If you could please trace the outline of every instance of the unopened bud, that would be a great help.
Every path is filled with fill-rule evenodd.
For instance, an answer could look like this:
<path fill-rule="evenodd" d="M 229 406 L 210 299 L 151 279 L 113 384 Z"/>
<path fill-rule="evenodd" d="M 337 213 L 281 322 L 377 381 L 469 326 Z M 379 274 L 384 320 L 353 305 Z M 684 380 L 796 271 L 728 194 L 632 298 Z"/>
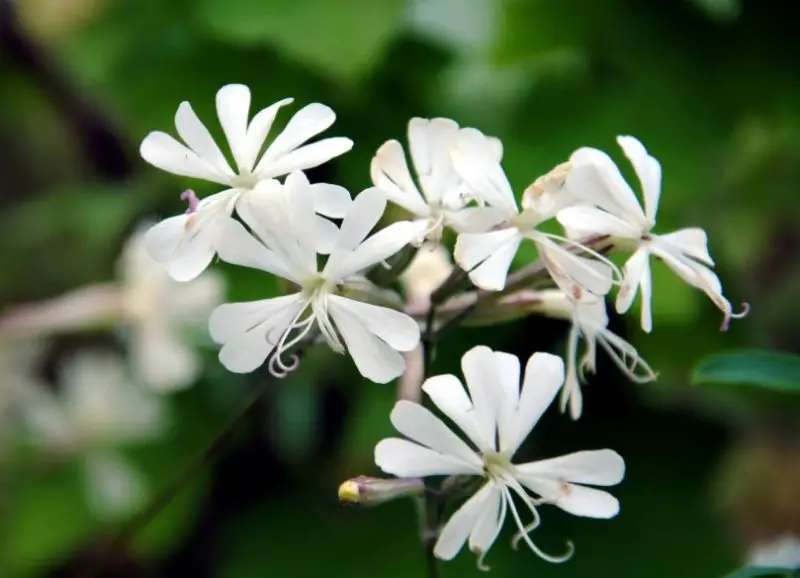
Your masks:
<path fill-rule="evenodd" d="M 419 303 L 427 306 L 431 294 L 449 278 L 454 268 L 448 253 L 441 245 L 429 247 L 423 247 L 417 252 L 415 257 L 408 267 L 399 278 L 401 284 L 406 294 L 407 300 L 411 303 Z"/>
<path fill-rule="evenodd" d="M 340 502 L 363 506 L 373 506 L 397 499 L 408 497 L 423 496 L 426 486 L 421 478 L 400 478 L 388 479 L 359 476 L 343 483 L 339 486 L 338 495 Z"/>

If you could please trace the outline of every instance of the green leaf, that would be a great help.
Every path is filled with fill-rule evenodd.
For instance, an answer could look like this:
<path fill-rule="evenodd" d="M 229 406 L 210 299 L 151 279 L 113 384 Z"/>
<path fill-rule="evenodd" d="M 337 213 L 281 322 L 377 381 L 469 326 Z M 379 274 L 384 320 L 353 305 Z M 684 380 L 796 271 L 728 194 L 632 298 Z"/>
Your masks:
<path fill-rule="evenodd" d="M 695 367 L 692 377 L 693 384 L 712 384 L 753 385 L 776 391 L 800 393 L 800 356 L 773 351 L 761 350 L 741 350 L 711 356 L 704 359 Z"/>
<path fill-rule="evenodd" d="M 795 570 L 787 568 L 771 567 L 757 567 L 744 567 L 726 576 L 726 578 L 748 578 L 771 577 L 775 576 L 786 577 L 795 576 L 796 574 Z"/>
<path fill-rule="evenodd" d="M 229 0 L 223 3 L 216 0 L 197 0 L 197 20 L 209 32 L 224 41 L 241 45 L 268 44 L 276 47 L 288 56 L 336 80 L 351 81 L 368 72 L 381 58 L 401 26 L 404 7 L 403 0 L 351 0 L 346 7 L 336 2 L 319 2 L 315 0 L 287 0 L 267 2 L 256 0 Z"/>

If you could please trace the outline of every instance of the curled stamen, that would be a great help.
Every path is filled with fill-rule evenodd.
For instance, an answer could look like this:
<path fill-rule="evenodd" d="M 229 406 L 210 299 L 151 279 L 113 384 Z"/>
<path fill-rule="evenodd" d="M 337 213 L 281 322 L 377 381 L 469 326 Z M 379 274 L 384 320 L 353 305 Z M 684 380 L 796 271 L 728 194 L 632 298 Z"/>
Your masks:
<path fill-rule="evenodd" d="M 195 192 L 191 189 L 187 189 L 181 193 L 180 198 L 183 201 L 188 201 L 188 207 L 185 214 L 191 214 L 196 212 L 199 206 L 199 200 Z"/>
<path fill-rule="evenodd" d="M 731 319 L 741 319 L 748 315 L 750 311 L 751 307 L 749 302 L 741 302 L 742 311 L 735 313 L 733 312 L 732 307 L 726 310 L 724 318 L 719 331 L 723 332 L 728 331 Z"/>
<path fill-rule="evenodd" d="M 567 553 L 561 556 L 554 556 L 545 553 L 533 543 L 528 534 L 524 531 L 526 526 L 523 525 L 515 506 L 513 503 L 513 499 L 508 488 L 504 488 L 504 492 L 508 494 L 506 499 L 509 501 L 509 508 L 520 531 L 520 537 L 533 552 L 545 560 L 552 563 L 562 563 L 569 559 L 574 554 L 574 544 L 570 541 L 567 542 L 568 549 Z M 527 504 L 530 499 L 522 493 L 523 501 Z M 518 494 L 523 490 L 512 487 Z M 532 507 L 531 511 L 536 511 Z"/>

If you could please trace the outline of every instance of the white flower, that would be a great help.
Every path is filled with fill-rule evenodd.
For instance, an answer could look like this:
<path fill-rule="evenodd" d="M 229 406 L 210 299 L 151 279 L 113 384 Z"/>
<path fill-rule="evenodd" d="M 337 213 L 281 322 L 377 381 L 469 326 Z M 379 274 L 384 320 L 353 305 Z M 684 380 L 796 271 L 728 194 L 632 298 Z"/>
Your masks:
<path fill-rule="evenodd" d="M 29 430 L 39 442 L 55 450 L 82 457 L 89 503 L 94 513 L 103 518 L 127 514 L 140 505 L 145 494 L 144 484 L 140 474 L 127 463 L 114 449 L 116 445 L 153 439 L 164 433 L 166 422 L 165 408 L 157 397 L 152 397 L 129 382 L 120 359 L 112 355 L 97 353 L 83 353 L 69 360 L 61 372 L 58 396 L 42 388 L 28 390 L 23 416 Z"/>
<path fill-rule="evenodd" d="M 303 144 L 331 126 L 336 114 L 327 106 L 317 103 L 309 104 L 294 115 L 281 133 L 260 154 L 279 109 L 293 101 L 284 99 L 260 111 L 248 122 L 251 96 L 248 86 L 233 84 L 224 86 L 216 94 L 217 114 L 236 164 L 233 169 L 203 123 L 199 119 L 188 102 L 182 102 L 178 108 L 175 119 L 176 128 L 185 145 L 166 133 L 154 131 L 145 137 L 140 148 L 141 155 L 150 164 L 174 174 L 207 180 L 226 186 L 225 190 L 199 201 L 190 190 L 181 197 L 191 201 L 187 214 L 166 219 L 152 228 L 145 237 L 148 249 L 156 260 L 169 264 L 170 274 L 177 280 L 184 281 L 194 278 L 210 264 L 215 252 L 216 230 L 220 217 L 230 216 L 243 194 L 253 190 L 258 183 L 300 170 L 316 167 L 350 150 L 353 144 L 351 140 L 343 137 L 326 138 L 310 144 Z M 341 217 L 351 199 L 342 188 L 329 185 L 318 190 L 317 211 L 331 217 Z"/>
<path fill-rule="evenodd" d="M 407 401 L 398 401 L 390 416 L 396 429 L 411 440 L 392 438 L 382 440 L 375 448 L 375 463 L 386 472 L 401 477 L 469 475 L 484 479 L 481 488 L 455 512 L 444 527 L 435 546 L 434 554 L 441 559 L 452 559 L 468 539 L 470 549 L 482 558 L 497 538 L 509 510 L 518 529 L 514 543 L 522 539 L 537 554 L 550 561 L 564 561 L 571 553 L 559 558 L 546 555 L 535 546 L 528 535 L 539 523 L 538 505 L 549 502 L 574 515 L 609 519 L 619 512 L 619 502 L 607 492 L 582 485 L 608 486 L 618 484 L 624 476 L 624 460 L 610 449 L 578 452 L 547 460 L 518 464 L 512 462 L 513 456 L 552 401 L 564 382 L 564 364 L 560 358 L 546 353 L 534 353 L 528 361 L 520 390 L 520 362 L 515 356 L 478 345 L 462 357 L 462 367 L 467 387 L 466 391 L 457 377 L 450 375 L 434 376 L 421 387 L 438 409 L 460 429 L 472 445 L 464 441 L 436 416 L 420 405 Z M 515 495 L 531 513 L 533 522 L 525 526 L 514 502 Z M 541 497 L 533 499 L 528 490 Z"/>
<path fill-rule="evenodd" d="M 248 233 L 241 224 L 231 219 L 226 222 L 219 249 L 220 258 L 229 262 L 270 272 L 296 284 L 300 291 L 290 295 L 253 302 L 220 305 L 210 316 L 211 338 L 223 345 L 219 357 L 224 367 L 234 372 L 250 372 L 259 367 L 271 354 L 270 371 L 278 376 L 295 367 L 281 359 L 289 349 L 304 338 L 316 324 L 332 349 L 341 353 L 347 349 L 362 375 L 376 382 L 387 382 L 403 373 L 404 361 L 400 352 L 412 350 L 420 340 L 418 324 L 406 314 L 337 295 L 337 289 L 360 272 L 383 261 L 409 243 L 414 234 L 414 226 L 409 222 L 395 223 L 366 238 L 384 212 L 387 200 L 379 189 L 367 189 L 355 199 L 345 216 L 340 229 L 331 223 L 324 233 L 316 226 L 311 187 L 299 172 L 288 177 L 285 186 L 271 189 L 267 194 L 256 197 L 249 204 L 245 219 L 258 240 Z M 323 268 L 318 268 L 316 247 L 320 244 L 319 234 L 328 235 L 332 250 Z"/>
<path fill-rule="evenodd" d="M 619 136 L 617 141 L 632 164 L 641 184 L 644 200 L 644 211 L 630 186 L 626 183 L 614 162 L 604 152 L 591 148 L 578 149 L 571 157 L 573 169 L 567 180 L 570 190 L 594 206 L 584 205 L 565 208 L 556 217 L 569 230 L 613 236 L 618 245 L 629 245 L 635 250 L 623 268 L 624 277 L 616 301 L 616 309 L 621 314 L 630 308 L 638 290 L 641 294 L 641 324 L 644 331 L 652 331 L 651 297 L 652 285 L 649 260 L 651 254 L 662 260 L 686 282 L 704 291 L 724 314 L 722 329 L 726 329 L 730 319 L 745 316 L 749 307 L 746 303 L 743 312 L 734 315 L 730 302 L 723 296 L 720 281 L 710 268 L 715 264 L 708 252 L 706 232 L 699 228 L 685 228 L 663 236 L 651 233 L 655 224 L 661 188 L 661 166 L 633 136 Z"/>
<path fill-rule="evenodd" d="M 608 327 L 609 321 L 604 298 L 588 297 L 577 300 L 559 290 L 547 290 L 539 293 L 539 298 L 542 302 L 541 310 L 547 315 L 556 318 L 569 319 L 572 323 L 567 340 L 567 362 L 566 379 L 560 396 L 560 410 L 565 413 L 568 404 L 571 417 L 576 420 L 581 416 L 583 404 L 580 383 L 585 380 L 585 371 L 596 373 L 596 356 L 598 344 L 604 349 L 615 364 L 628 378 L 637 383 L 646 383 L 656 379 L 657 375 L 640 355 L 633 345 L 614 333 Z M 578 362 L 578 342 L 581 337 L 585 343 L 585 352 Z"/>
<path fill-rule="evenodd" d="M 779 568 L 794 569 L 800 568 L 800 539 L 799 537 L 788 534 L 771 541 L 757 544 L 749 549 L 748 556 L 748 566 Z"/>
<path fill-rule="evenodd" d="M 492 157 L 485 136 L 475 129 L 462 129 L 456 137 L 452 156 L 454 165 L 474 196 L 490 206 L 473 208 L 473 221 L 483 232 L 466 232 L 459 234 L 454 253 L 456 262 L 467 271 L 472 282 L 481 289 L 496 291 L 504 288 L 509 268 L 520 244 L 524 238 L 532 239 L 555 282 L 568 293 L 585 290 L 597 295 L 605 295 L 612 286 L 612 269 L 609 261 L 586 247 L 582 249 L 602 260 L 597 261 L 579 257 L 555 243 L 553 239 L 565 241 L 574 246 L 579 245 L 562 237 L 536 230 L 539 225 L 555 216 L 557 211 L 573 201 L 569 194 L 561 195 L 557 187 L 544 186 L 539 179 L 524 193 L 521 213 L 510 185 L 499 163 Z M 564 167 L 556 167 L 560 175 Z"/>
<path fill-rule="evenodd" d="M 187 387 L 197 378 L 201 365 L 199 356 L 187 341 L 186 330 L 207 332 L 208 317 L 213 309 L 222 302 L 224 291 L 224 279 L 215 271 L 207 271 L 189 282 L 181 283 L 171 278 L 163 265 L 153 260 L 144 246 L 141 228 L 126 242 L 118 266 L 121 285 L 122 312 L 124 322 L 131 325 L 130 346 L 131 364 L 143 383 L 158 391 L 173 391 Z"/>
<path fill-rule="evenodd" d="M 389 140 L 379 148 L 371 162 L 371 176 L 373 184 L 385 192 L 388 200 L 402 207 L 418 218 L 414 222 L 418 230 L 418 237 L 413 243 L 419 244 L 426 239 L 435 242 L 439 242 L 444 225 L 459 231 L 468 231 L 476 228 L 471 218 L 473 211 L 465 206 L 471 197 L 459 175 L 454 170 L 450 155 L 453 142 L 459 131 L 459 126 L 455 121 L 443 118 L 426 119 L 412 118 L 408 124 L 408 139 L 410 154 L 417 177 L 418 187 L 411 175 L 402 146 L 397 140 Z M 486 137 L 487 150 L 498 163 L 502 155 L 502 146 L 499 140 Z"/>

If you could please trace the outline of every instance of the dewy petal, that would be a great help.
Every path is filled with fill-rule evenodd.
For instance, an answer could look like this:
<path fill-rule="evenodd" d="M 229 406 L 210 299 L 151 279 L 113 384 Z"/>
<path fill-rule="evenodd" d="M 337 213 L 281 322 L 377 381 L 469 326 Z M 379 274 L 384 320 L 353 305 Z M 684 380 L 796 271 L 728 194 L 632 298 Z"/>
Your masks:
<path fill-rule="evenodd" d="M 628 259 L 623 268 L 623 280 L 616 299 L 616 311 L 621 314 L 629 310 L 635 298 L 637 290 L 642 290 L 642 328 L 649 333 L 652 328 L 652 320 L 649 315 L 650 309 L 650 269 L 649 265 L 650 251 L 647 246 L 642 246 Z"/>
<path fill-rule="evenodd" d="M 413 180 L 409 170 L 401 144 L 394 139 L 386 142 L 379 148 L 371 162 L 370 173 L 373 184 L 384 192 L 388 200 L 404 208 L 416 216 L 427 217 L 430 211 L 426 202 Z"/>
<path fill-rule="evenodd" d="M 234 158 L 239 170 L 251 170 L 247 163 L 247 145 L 248 119 L 251 100 L 251 93 L 247 86 L 239 84 L 229 84 L 221 88 L 216 95 L 216 108 L 218 117 Z"/>
<path fill-rule="evenodd" d="M 495 483 L 490 481 L 486 484 L 459 508 L 450 518 L 443 528 L 434 548 L 434 554 L 438 559 L 450 560 L 458 553 L 483 516 L 486 509 L 492 509 L 496 506 L 493 498 L 495 491 Z"/>
<path fill-rule="evenodd" d="M 183 141 L 196 153 L 222 174 L 233 178 L 234 174 L 224 156 L 207 129 L 194 112 L 190 104 L 184 100 L 179 106 L 175 118 L 175 126 Z"/>
<path fill-rule="evenodd" d="M 133 365 L 142 381 L 153 389 L 162 392 L 169 392 L 183 389 L 193 383 L 200 371 L 200 360 L 194 349 L 184 344 L 174 329 L 156 320 L 137 326 L 131 346 L 130 353 Z"/>
<path fill-rule="evenodd" d="M 480 474 L 483 469 L 483 463 L 476 453 L 443 422 L 427 409 L 416 403 L 406 400 L 400 400 L 395 405 L 390 416 L 391 422 L 398 431 L 413 441 L 443 454 L 453 456 L 472 466 L 474 474 Z"/>
<path fill-rule="evenodd" d="M 603 450 L 581 451 L 550 459 L 523 464 L 514 466 L 522 476 L 531 476 L 542 477 L 582 484 L 601 486 L 614 486 L 623 480 L 625 472 L 625 464 L 623 458 L 615 451 L 608 449 Z"/>
<path fill-rule="evenodd" d="M 348 351 L 361 375 L 377 383 L 387 383 L 402 374 L 405 368 L 405 360 L 401 354 L 365 327 L 361 319 L 353 314 L 347 306 L 343 307 L 339 306 L 341 301 L 331 300 L 330 295 L 328 311 L 346 345 Z M 352 301 L 344 298 L 340 298 L 344 301 Z"/>
<path fill-rule="evenodd" d="M 449 475 L 467 475 L 475 473 L 474 467 L 453 456 L 441 454 L 435 451 L 404 439 L 394 438 L 386 438 L 377 444 L 374 453 L 375 464 L 385 472 L 400 477 L 415 477 Z"/>
<path fill-rule="evenodd" d="M 634 167 L 642 187 L 647 220 L 651 223 L 655 223 L 658 207 L 661 188 L 661 179 L 662 173 L 660 163 L 650 155 L 640 141 L 631 136 L 618 136 L 617 141 Z"/>
<path fill-rule="evenodd" d="M 646 217 L 634 192 L 625 181 L 616 165 L 608 155 L 600 150 L 586 147 L 577 150 L 571 155 L 570 162 L 573 167 L 566 179 L 566 185 L 571 192 L 586 202 L 597 205 L 613 214 L 642 228 L 646 228 Z"/>
<path fill-rule="evenodd" d="M 496 153 L 492 150 L 492 146 L 486 136 L 475 128 L 465 128 L 460 130 L 453 143 L 451 151 L 451 156 L 454 168 L 467 185 L 471 193 L 492 206 L 502 208 L 507 211 L 510 216 L 519 213 L 513 191 L 502 168 L 496 158 Z"/>
<path fill-rule="evenodd" d="M 316 212 L 327 217 L 339 219 L 344 217 L 352 204 L 352 200 L 349 192 L 344 187 L 337 185 L 325 183 L 317 183 L 310 185 L 314 201 L 314 207 Z"/>
<path fill-rule="evenodd" d="M 537 352 L 530 357 L 526 364 L 519 404 L 515 417 L 513 441 L 509 446 L 501 449 L 508 451 L 513 455 L 550 405 L 563 384 L 565 377 L 564 363 L 561 358 L 547 353 Z"/>
<path fill-rule="evenodd" d="M 474 408 L 474 418 L 481 436 L 472 440 L 482 452 L 497 450 L 495 441 L 496 435 L 496 417 L 495 400 L 493 391 L 495 386 L 495 360 L 492 350 L 485 346 L 475 346 L 462 356 L 461 366 Z"/>
<path fill-rule="evenodd" d="M 177 175 L 202 179 L 225 185 L 229 184 L 229 177 L 168 134 L 161 132 L 151 132 L 143 140 L 140 147 L 140 154 L 145 161 L 158 168 Z"/>
<path fill-rule="evenodd" d="M 565 208 L 557 213 L 556 218 L 563 227 L 580 231 L 590 234 L 611 236 L 637 240 L 641 237 L 642 231 L 633 224 L 598 208 L 584 205 Z"/>
<path fill-rule="evenodd" d="M 231 218 L 226 218 L 220 226 L 217 249 L 220 259 L 229 263 L 241 266 L 259 269 L 290 280 L 296 283 L 300 283 L 300 279 L 295 278 L 280 256 L 269 249 L 247 232 L 241 223 Z"/>
<path fill-rule="evenodd" d="M 617 515 L 619 511 L 619 501 L 610 494 L 604 491 L 558 480 L 533 476 L 521 476 L 517 479 L 526 487 L 552 504 L 571 514 L 578 516 L 605 519 L 611 518 Z"/>
<path fill-rule="evenodd" d="M 358 301 L 336 295 L 329 295 L 328 304 L 331 309 L 342 309 L 357 320 L 370 332 L 396 350 L 406 352 L 413 350 L 419 344 L 420 334 L 419 326 L 416 321 L 404 313 L 392 309 Z"/>
<path fill-rule="evenodd" d="M 438 409 L 466 434 L 469 439 L 479 447 L 487 447 L 491 445 L 488 439 L 484 439 L 477 421 L 473 405 L 462 384 L 456 376 L 447 374 L 430 377 L 422 385 L 422 389 Z"/>
<path fill-rule="evenodd" d="M 498 291 L 504 288 L 510 265 L 519 247 L 522 237 L 519 231 L 515 228 L 509 228 L 485 233 L 463 233 L 458 236 L 454 253 L 455 260 L 461 268 L 469 272 L 470 279 L 477 286 L 485 290 Z"/>

